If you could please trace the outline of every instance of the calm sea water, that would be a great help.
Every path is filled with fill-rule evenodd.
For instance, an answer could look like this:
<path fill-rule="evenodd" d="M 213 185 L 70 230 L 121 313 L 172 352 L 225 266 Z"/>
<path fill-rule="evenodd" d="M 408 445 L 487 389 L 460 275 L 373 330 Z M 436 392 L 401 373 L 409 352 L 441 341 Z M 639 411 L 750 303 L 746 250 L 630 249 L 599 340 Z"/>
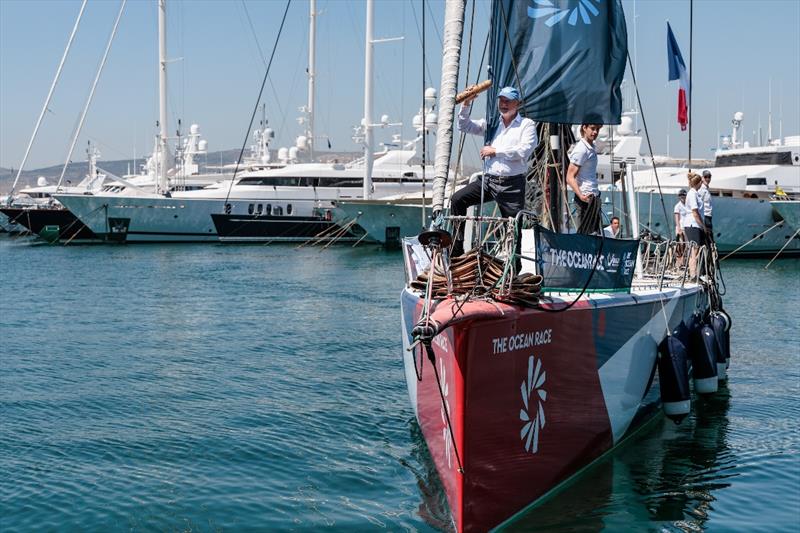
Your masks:
<path fill-rule="evenodd" d="M 405 530 L 430 531 L 449 527 L 444 496 L 409 405 L 401 364 L 398 298 L 403 279 L 400 255 L 368 248 L 298 249 L 287 246 L 49 246 L 1 237 L 0 272 L 3 290 L 0 328 L 0 531 L 163 531 Z M 657 421 L 558 495 L 514 524 L 512 529 L 574 531 L 797 531 L 800 527 L 800 261 L 780 260 L 765 272 L 763 260 L 723 262 L 728 291 L 725 301 L 733 319 L 731 383 L 713 398 L 695 403 L 691 417 L 678 427 L 667 421 Z"/>

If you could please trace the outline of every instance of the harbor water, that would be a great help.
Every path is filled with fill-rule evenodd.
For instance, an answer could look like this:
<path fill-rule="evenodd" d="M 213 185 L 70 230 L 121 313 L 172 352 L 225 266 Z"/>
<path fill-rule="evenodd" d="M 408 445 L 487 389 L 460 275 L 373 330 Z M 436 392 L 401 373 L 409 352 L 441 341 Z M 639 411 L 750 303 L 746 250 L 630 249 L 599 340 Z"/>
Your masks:
<path fill-rule="evenodd" d="M 53 246 L 0 236 L 0 277 L 3 289 L 0 317 L 0 525 L 1 531 L 436 531 L 450 528 L 445 498 L 410 408 L 401 359 L 399 296 L 404 279 L 401 255 L 368 247 L 233 246 L 229 245 Z M 514 531 L 799 531 L 800 519 L 800 260 L 779 259 L 764 271 L 766 260 L 724 261 L 725 306 L 733 318 L 730 382 L 711 398 L 693 399 L 692 414 L 679 426 L 660 417 L 553 497 L 508 526 Z"/>

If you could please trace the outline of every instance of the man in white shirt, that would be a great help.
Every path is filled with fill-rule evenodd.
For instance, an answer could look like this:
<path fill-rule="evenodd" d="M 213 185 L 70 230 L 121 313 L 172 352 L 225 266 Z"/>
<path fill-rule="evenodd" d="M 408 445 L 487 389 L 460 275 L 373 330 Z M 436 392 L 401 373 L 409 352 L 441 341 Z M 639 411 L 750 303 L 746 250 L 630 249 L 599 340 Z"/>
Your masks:
<path fill-rule="evenodd" d="M 500 120 L 491 143 L 481 148 L 480 155 L 484 162 L 485 175 L 482 179 L 469 184 L 454 194 L 451 200 L 451 214 L 457 216 L 465 216 L 467 208 L 480 203 L 483 189 L 484 200 L 495 200 L 502 217 L 512 217 L 525 207 L 526 176 L 528 169 L 528 161 L 538 142 L 535 124 L 532 120 L 522 117 L 518 112 L 521 101 L 519 92 L 514 87 L 503 87 L 498 94 L 498 107 L 500 114 Z M 458 117 L 459 130 L 476 135 L 484 135 L 486 128 L 486 120 L 471 120 L 469 114 L 473 98 L 464 101 Z M 463 254 L 463 224 L 459 224 L 457 228 L 451 255 L 456 256 Z"/>
<path fill-rule="evenodd" d="M 704 223 L 706 227 L 706 234 L 710 241 L 713 241 L 712 214 L 712 205 L 711 194 L 709 189 L 712 173 L 708 170 L 704 170 L 702 174 L 703 181 L 698 192 L 703 202 L 704 216 Z"/>

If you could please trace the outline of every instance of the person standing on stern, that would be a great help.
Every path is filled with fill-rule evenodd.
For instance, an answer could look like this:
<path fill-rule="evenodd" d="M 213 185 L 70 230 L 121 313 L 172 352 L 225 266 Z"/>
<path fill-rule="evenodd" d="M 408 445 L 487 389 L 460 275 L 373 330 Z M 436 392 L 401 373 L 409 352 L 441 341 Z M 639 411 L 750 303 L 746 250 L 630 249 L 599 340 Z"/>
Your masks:
<path fill-rule="evenodd" d="M 598 124 L 582 124 L 580 128 L 581 137 L 569 153 L 570 164 L 567 171 L 566 182 L 575 194 L 575 201 L 578 213 L 578 233 L 587 234 L 598 234 L 601 230 L 600 204 L 599 191 L 596 172 L 597 164 L 597 156 L 594 143 L 602 126 Z"/>
<path fill-rule="evenodd" d="M 703 202 L 704 214 L 704 222 L 706 229 L 707 243 L 709 244 L 714 241 L 713 235 L 712 218 L 712 205 L 711 194 L 709 188 L 712 175 L 709 170 L 704 170 L 702 173 L 702 183 L 698 192 L 700 195 Z"/>
<path fill-rule="evenodd" d="M 451 201 L 451 214 L 455 216 L 465 216 L 469 206 L 478 205 L 481 201 L 482 191 L 486 201 L 495 200 L 502 217 L 514 217 L 525 205 L 526 176 L 530 157 L 538 142 L 535 124 L 532 120 L 522 117 L 518 112 L 521 102 L 519 91 L 513 87 L 504 87 L 498 93 L 498 108 L 500 115 L 500 120 L 493 138 L 490 143 L 481 148 L 480 155 L 484 162 L 484 177 L 465 186 L 453 195 Z M 468 117 L 474 97 L 464 101 L 458 115 L 458 125 L 461 132 L 477 135 L 484 135 L 486 130 L 486 119 L 473 120 Z M 456 231 L 451 256 L 455 257 L 463 254 L 463 224 L 456 223 Z"/>

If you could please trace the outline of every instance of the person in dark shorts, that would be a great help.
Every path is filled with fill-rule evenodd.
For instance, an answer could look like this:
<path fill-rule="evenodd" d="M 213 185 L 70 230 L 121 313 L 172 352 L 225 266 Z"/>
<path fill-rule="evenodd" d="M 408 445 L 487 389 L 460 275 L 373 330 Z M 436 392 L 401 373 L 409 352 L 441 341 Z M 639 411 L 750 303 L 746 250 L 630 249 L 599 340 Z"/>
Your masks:
<path fill-rule="evenodd" d="M 457 216 L 465 216 L 469 206 L 477 205 L 481 202 L 482 192 L 485 200 L 495 200 L 502 217 L 512 217 L 525 207 L 526 176 L 529 159 L 538 142 L 535 124 L 532 120 L 522 117 L 518 112 L 521 102 L 519 91 L 513 87 L 504 87 L 498 93 L 498 109 L 500 113 L 500 120 L 492 142 L 480 149 L 480 156 L 484 161 L 485 174 L 482 179 L 470 183 L 454 194 L 451 199 L 451 214 Z M 476 135 L 483 135 L 486 130 L 486 120 L 470 120 L 469 113 L 474 96 L 464 102 L 459 113 L 458 124 L 461 131 Z M 451 256 L 455 257 L 463 254 L 463 224 L 457 224 Z"/>
<path fill-rule="evenodd" d="M 597 156 L 594 143 L 602 126 L 598 124 L 584 124 L 580 126 L 581 137 L 572 148 L 569 153 L 570 164 L 567 171 L 566 182 L 575 194 L 574 200 L 578 210 L 578 233 L 589 234 L 599 234 L 602 230 L 600 211 L 600 200 L 596 169 L 597 169 Z"/>

